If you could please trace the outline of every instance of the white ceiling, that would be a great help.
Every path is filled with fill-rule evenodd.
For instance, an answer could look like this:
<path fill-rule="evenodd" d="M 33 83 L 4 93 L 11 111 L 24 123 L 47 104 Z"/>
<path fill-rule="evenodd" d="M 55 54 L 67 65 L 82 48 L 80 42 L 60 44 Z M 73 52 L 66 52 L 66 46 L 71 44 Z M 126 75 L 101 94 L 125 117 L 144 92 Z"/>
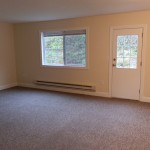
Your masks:
<path fill-rule="evenodd" d="M 21 22 L 42 21 L 52 20 L 63 19 L 81 17 L 85 16 L 89 16 L 105 14 L 110 14 L 114 13 L 127 12 L 141 10 L 145 10 L 150 9 L 150 0 L 0 0 L 0 22 L 10 22 L 14 23 Z"/>

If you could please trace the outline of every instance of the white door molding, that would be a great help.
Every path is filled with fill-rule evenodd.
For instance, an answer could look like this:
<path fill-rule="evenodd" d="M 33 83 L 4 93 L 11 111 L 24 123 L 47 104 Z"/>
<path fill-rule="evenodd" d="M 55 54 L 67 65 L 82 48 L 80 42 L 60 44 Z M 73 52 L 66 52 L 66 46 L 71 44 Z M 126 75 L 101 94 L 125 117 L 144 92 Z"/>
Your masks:
<path fill-rule="evenodd" d="M 109 96 L 112 97 L 112 59 L 113 43 L 113 30 L 122 29 L 131 29 L 142 28 L 143 30 L 143 38 L 142 53 L 141 60 L 142 58 L 141 74 L 140 83 L 141 81 L 140 88 L 140 99 L 139 99 L 141 102 L 144 95 L 144 83 L 145 67 L 145 58 L 146 48 L 147 30 L 147 26 L 146 24 L 142 24 L 140 25 L 135 25 L 119 26 L 114 26 L 110 27 L 110 48 L 109 63 Z"/>

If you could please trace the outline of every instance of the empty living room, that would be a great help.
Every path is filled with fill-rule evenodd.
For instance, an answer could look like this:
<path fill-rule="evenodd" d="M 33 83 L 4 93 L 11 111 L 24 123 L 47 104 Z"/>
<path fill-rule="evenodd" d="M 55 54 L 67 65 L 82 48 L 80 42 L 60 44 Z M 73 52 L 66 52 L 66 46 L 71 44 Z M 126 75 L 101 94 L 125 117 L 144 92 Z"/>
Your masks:
<path fill-rule="evenodd" d="M 64 0 L 27 0 L 23 1 L 19 0 L 0 0 L 0 150 L 150 150 L 150 58 L 150 1 L 144 0 L 130 1 L 106 0 L 78 0 L 74 1 Z"/>

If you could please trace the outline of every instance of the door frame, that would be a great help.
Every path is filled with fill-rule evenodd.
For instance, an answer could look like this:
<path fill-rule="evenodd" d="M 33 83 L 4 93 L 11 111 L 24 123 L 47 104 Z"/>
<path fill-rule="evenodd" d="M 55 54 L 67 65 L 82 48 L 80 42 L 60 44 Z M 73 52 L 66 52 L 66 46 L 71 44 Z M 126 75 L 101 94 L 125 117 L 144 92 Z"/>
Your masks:
<path fill-rule="evenodd" d="M 147 26 L 146 24 L 142 24 L 140 25 L 133 25 L 117 26 L 111 26 L 110 29 L 110 46 L 109 61 L 109 97 L 112 97 L 112 70 L 113 72 L 112 67 L 112 60 L 113 44 L 113 31 L 119 29 L 131 29 L 142 28 L 143 30 L 143 34 L 142 49 L 141 59 L 142 63 L 141 69 L 140 82 L 141 83 L 140 86 L 140 92 L 139 101 L 142 101 L 143 96 L 144 92 L 144 83 L 145 67 L 145 60 L 146 46 L 147 40 L 146 42 L 147 36 Z"/>

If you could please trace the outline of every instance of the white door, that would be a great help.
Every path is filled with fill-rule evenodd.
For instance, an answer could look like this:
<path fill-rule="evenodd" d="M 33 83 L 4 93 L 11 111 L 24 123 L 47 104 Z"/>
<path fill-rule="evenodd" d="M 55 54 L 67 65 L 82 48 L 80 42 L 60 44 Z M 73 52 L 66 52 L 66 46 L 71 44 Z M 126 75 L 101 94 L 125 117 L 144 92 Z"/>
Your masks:
<path fill-rule="evenodd" d="M 112 66 L 113 64 L 112 71 L 112 97 L 122 98 L 129 99 L 139 100 L 140 90 L 140 81 L 141 67 L 142 61 L 141 63 L 142 43 L 142 35 L 143 29 L 141 28 L 137 28 L 133 29 L 117 29 L 113 30 L 113 51 Z"/>

